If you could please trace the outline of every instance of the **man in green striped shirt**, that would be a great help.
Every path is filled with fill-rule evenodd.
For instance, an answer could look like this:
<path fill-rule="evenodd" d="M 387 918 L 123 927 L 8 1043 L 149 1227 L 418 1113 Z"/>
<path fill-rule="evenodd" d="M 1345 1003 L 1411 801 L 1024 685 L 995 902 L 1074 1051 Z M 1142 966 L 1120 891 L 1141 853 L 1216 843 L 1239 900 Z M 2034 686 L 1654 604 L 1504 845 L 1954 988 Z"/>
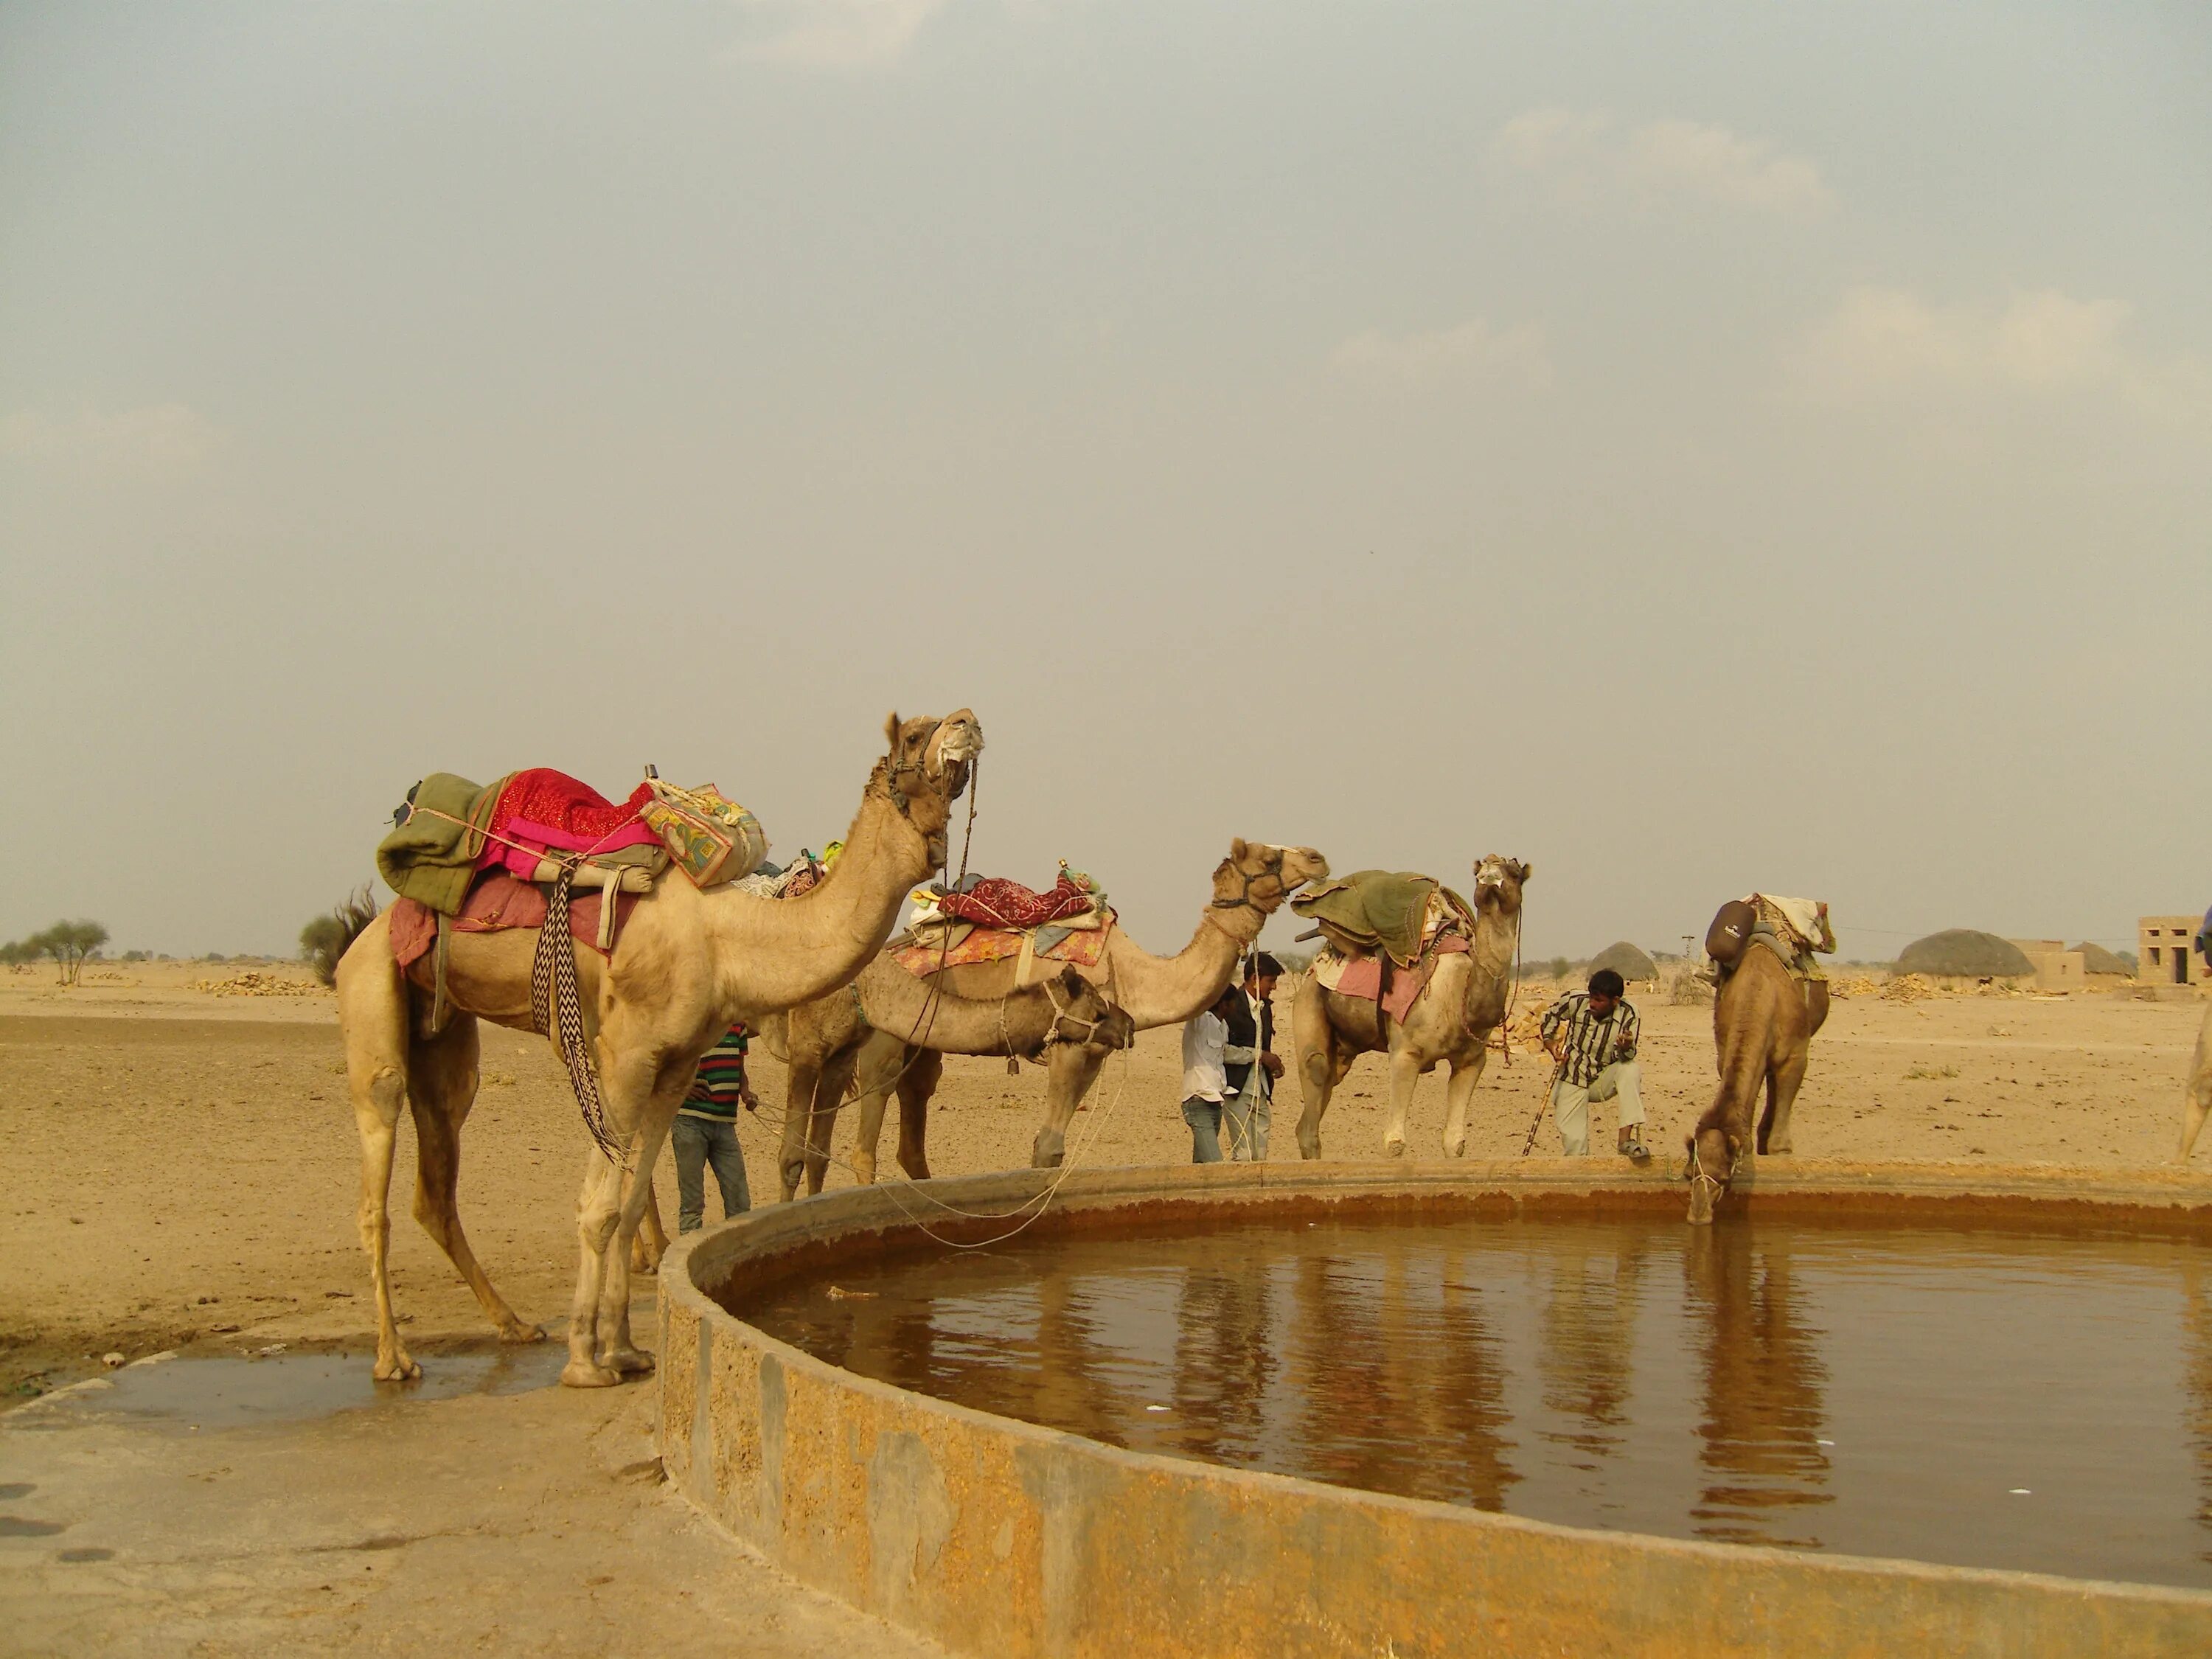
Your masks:
<path fill-rule="evenodd" d="M 671 1131 L 678 1185 L 680 1234 L 697 1231 L 703 1224 L 705 1166 L 712 1165 L 720 1190 L 725 1218 L 742 1213 L 750 1208 L 747 1173 L 735 1126 L 738 1108 L 753 1112 L 759 1103 L 745 1077 L 749 1035 L 744 1024 L 734 1024 L 702 1059 Z"/>

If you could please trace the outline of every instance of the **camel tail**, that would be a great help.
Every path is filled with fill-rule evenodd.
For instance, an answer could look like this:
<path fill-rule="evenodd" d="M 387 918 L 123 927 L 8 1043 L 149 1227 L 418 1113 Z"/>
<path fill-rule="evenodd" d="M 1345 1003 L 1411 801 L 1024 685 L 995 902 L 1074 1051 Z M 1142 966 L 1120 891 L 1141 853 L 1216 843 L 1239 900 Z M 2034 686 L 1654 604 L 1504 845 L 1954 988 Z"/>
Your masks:
<path fill-rule="evenodd" d="M 316 917 L 301 931 L 301 955 L 313 965 L 319 981 L 326 986 L 334 985 L 337 963 L 380 912 L 369 886 L 365 884 L 329 912 Z"/>

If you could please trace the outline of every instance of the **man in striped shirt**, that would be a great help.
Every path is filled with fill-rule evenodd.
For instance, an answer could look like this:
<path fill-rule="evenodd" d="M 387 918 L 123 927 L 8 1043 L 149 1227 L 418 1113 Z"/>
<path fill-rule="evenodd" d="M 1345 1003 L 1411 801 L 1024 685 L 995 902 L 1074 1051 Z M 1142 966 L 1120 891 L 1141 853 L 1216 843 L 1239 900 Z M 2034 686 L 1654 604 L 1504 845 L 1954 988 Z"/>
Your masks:
<path fill-rule="evenodd" d="M 1552 1091 L 1552 1109 L 1567 1156 L 1584 1156 L 1589 1152 L 1589 1121 L 1590 1103 L 1618 1098 L 1618 1152 L 1638 1162 L 1649 1158 L 1638 1133 L 1645 1118 L 1640 1101 L 1640 1073 L 1636 1058 L 1641 1022 L 1634 1008 L 1622 999 L 1626 985 L 1618 972 L 1601 968 L 1589 981 L 1587 992 L 1566 994 L 1547 1012 L 1540 1024 L 1540 1037 L 1557 1064 Z"/>
<path fill-rule="evenodd" d="M 703 1224 L 705 1167 L 711 1164 L 720 1187 L 725 1219 L 750 1208 L 747 1174 L 735 1127 L 737 1109 L 755 1110 L 758 1103 L 746 1079 L 747 1030 L 741 1022 L 732 1026 L 702 1059 L 670 1133 L 678 1185 L 680 1234 L 699 1230 Z"/>

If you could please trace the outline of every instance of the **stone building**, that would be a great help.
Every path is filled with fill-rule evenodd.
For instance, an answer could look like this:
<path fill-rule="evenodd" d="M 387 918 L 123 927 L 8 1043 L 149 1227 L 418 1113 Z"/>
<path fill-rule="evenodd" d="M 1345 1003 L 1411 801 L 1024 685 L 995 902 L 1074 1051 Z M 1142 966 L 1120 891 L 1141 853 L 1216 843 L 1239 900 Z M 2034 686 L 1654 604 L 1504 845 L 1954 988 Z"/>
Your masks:
<path fill-rule="evenodd" d="M 2155 915 L 2139 918 L 2136 982 L 2142 985 L 2202 985 L 2212 983 L 2212 971 L 2208 971 L 2204 958 L 2194 951 L 2193 941 L 2202 919 L 2195 915 Z"/>

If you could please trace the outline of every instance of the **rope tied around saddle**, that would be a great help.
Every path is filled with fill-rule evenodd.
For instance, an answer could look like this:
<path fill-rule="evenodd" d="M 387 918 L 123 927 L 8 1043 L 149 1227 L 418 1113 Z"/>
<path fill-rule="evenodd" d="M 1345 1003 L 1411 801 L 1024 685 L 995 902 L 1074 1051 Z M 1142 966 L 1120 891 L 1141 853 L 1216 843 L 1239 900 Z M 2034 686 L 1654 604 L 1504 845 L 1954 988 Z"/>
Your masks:
<path fill-rule="evenodd" d="M 587 1132 L 608 1162 L 627 1166 L 627 1155 L 609 1128 L 582 1012 L 569 921 L 571 886 L 580 858 L 564 859 L 548 899 L 547 912 L 539 931 L 532 967 L 532 1012 L 534 1029 L 549 1036 L 566 1068 Z"/>

